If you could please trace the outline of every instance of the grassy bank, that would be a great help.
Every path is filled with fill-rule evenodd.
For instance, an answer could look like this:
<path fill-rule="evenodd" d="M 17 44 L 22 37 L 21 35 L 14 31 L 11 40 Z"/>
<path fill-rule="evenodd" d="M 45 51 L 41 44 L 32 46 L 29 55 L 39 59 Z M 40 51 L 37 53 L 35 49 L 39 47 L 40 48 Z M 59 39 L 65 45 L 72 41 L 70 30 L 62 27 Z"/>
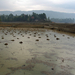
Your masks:
<path fill-rule="evenodd" d="M 18 27 L 25 28 L 44 28 L 44 25 L 41 23 L 36 23 L 30 22 L 32 23 L 28 22 L 10 22 L 6 23 L 8 22 L 2 22 L 4 23 L 0 23 L 0 27 L 11 27 L 20 28 Z"/>
<path fill-rule="evenodd" d="M 50 25 L 49 24 L 49 28 L 55 30 L 62 31 L 66 32 L 75 33 L 75 24 L 71 24 L 61 23 L 54 23 Z"/>
<path fill-rule="evenodd" d="M 71 24 L 61 23 L 55 23 L 43 22 L 45 23 L 42 22 L 38 23 L 40 22 L 35 23 L 37 22 L 30 22 L 32 23 L 28 22 L 12 22 L 6 23 L 8 22 L 2 22 L 4 23 L 0 23 L 0 27 L 8 27 L 21 28 L 48 28 L 54 30 L 62 31 L 66 32 L 75 33 L 75 24 Z"/>

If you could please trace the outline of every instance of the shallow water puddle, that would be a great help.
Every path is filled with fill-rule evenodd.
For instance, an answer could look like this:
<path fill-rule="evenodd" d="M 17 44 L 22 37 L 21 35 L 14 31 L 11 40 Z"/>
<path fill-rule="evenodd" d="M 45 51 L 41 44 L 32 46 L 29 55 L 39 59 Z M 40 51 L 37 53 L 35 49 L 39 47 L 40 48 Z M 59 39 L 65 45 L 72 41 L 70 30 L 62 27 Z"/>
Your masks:
<path fill-rule="evenodd" d="M 75 75 L 75 62 L 74 64 L 75 60 L 75 36 L 74 34 L 68 35 L 67 34 L 54 32 L 50 30 L 44 29 L 35 29 L 31 28 L 29 29 L 23 28 L 0 28 L 0 75 Z"/>

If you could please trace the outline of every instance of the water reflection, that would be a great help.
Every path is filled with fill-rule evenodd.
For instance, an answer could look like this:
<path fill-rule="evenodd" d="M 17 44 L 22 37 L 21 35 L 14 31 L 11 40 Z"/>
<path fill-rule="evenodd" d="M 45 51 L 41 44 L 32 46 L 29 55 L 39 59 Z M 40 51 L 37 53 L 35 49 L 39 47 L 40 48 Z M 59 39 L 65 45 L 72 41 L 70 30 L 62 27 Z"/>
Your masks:
<path fill-rule="evenodd" d="M 0 28 L 0 75 L 26 75 L 24 74 L 29 75 L 75 75 L 75 62 L 74 64 L 75 60 L 75 39 L 74 34 L 69 35 L 59 32 L 61 33 L 54 32 L 50 30 L 44 29 L 37 29 L 29 28 L 31 29 L 21 28 Z M 72 35 L 74 36 L 71 36 Z"/>

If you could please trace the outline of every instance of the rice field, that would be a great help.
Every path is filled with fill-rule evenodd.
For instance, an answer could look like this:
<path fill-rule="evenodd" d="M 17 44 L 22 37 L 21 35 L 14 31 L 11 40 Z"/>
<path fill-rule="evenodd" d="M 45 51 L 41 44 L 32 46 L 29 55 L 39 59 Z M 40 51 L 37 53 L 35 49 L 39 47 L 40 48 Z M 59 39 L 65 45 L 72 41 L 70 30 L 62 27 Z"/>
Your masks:
<path fill-rule="evenodd" d="M 47 29 L 37 28 L 20 28 L 4 27 L 6 28 L 2 27 L 0 29 L 0 75 L 75 75 L 75 62 L 74 64 L 75 60 L 75 34 L 67 33 L 58 32 Z"/>

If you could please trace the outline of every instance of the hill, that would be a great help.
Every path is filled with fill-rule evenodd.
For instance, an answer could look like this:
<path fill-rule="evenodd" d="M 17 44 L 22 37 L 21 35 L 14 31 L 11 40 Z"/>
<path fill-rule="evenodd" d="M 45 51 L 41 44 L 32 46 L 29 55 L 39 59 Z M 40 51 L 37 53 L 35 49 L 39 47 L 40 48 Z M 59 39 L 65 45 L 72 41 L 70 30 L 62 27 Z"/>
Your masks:
<path fill-rule="evenodd" d="M 55 18 L 73 18 L 71 19 L 75 18 L 75 14 L 73 13 L 68 13 L 58 12 L 52 11 L 40 10 L 35 10 L 31 11 L 0 11 L 0 15 L 5 14 L 5 15 L 9 15 L 11 12 L 13 15 L 17 15 L 15 14 L 20 15 L 24 13 L 25 14 L 32 14 L 32 12 L 39 13 L 37 14 L 44 13 L 48 16 L 46 17 Z"/>

